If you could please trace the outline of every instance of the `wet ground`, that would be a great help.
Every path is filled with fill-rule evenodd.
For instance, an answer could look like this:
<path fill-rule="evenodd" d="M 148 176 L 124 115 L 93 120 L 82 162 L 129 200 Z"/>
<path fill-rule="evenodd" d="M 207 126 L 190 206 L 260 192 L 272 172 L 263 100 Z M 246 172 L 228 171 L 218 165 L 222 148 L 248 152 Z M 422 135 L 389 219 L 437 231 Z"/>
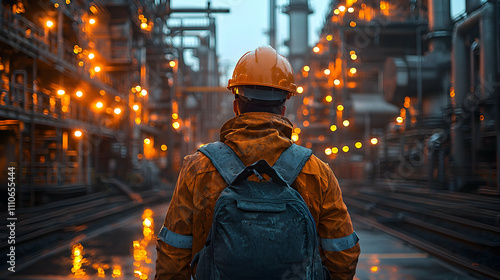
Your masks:
<path fill-rule="evenodd" d="M 73 279 L 77 278 L 92 279 L 153 279 L 156 255 L 154 242 L 147 242 L 144 233 L 147 223 L 144 222 L 144 209 L 134 215 L 125 217 L 103 228 L 93 237 L 81 238 L 78 243 L 68 244 L 66 249 L 45 259 L 39 261 L 22 270 L 10 275 L 9 279 L 19 280 L 24 279 Z M 360 280 L 380 280 L 384 279 L 405 280 L 469 280 L 476 279 L 433 257 L 408 245 L 396 238 L 379 231 L 358 223 L 354 220 L 355 229 L 359 236 L 362 250 L 355 279 Z M 149 226 L 154 229 L 153 235 L 157 233 L 163 222 L 169 204 L 161 204 L 151 208 L 154 225 Z"/>
<path fill-rule="evenodd" d="M 394 237 L 380 231 L 365 226 L 356 222 L 353 217 L 354 228 L 360 239 L 361 254 L 359 260 L 355 279 L 362 280 L 457 280 L 468 280 L 479 279 L 470 276 L 466 273 L 455 268 L 430 255 L 415 248 Z"/>
<path fill-rule="evenodd" d="M 8 279 L 73 279 L 77 278 L 90 279 L 153 279 L 156 256 L 156 250 L 153 242 L 146 242 L 144 232 L 145 227 L 143 217 L 145 209 L 129 217 L 125 217 L 101 229 L 100 234 L 94 237 L 84 238 L 77 243 L 68 244 L 67 249 L 55 254 L 11 275 Z M 155 227 L 150 234 L 155 235 L 163 223 L 168 204 L 162 204 L 150 208 L 153 212 L 152 218 L 154 222 L 151 228 Z M 78 243 L 82 245 L 77 247 Z"/>

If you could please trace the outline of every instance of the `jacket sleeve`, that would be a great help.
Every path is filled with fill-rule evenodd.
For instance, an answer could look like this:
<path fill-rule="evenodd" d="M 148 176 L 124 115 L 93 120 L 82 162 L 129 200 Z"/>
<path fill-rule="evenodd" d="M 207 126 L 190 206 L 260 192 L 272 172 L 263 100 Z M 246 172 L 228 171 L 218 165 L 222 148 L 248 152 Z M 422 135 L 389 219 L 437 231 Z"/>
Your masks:
<path fill-rule="evenodd" d="M 188 187 L 189 178 L 186 178 L 187 170 L 186 161 L 181 171 L 167 213 L 163 226 L 158 236 L 157 243 L 157 250 L 156 271 L 155 280 L 179 279 L 186 280 L 191 279 L 191 272 L 190 265 L 192 253 L 192 238 L 193 203 L 192 194 Z"/>
<path fill-rule="evenodd" d="M 337 180 L 331 170 L 328 171 L 328 185 L 324 194 L 322 203 L 320 207 L 320 218 L 318 230 L 321 240 L 322 257 L 324 257 L 323 264 L 327 267 L 330 272 L 332 279 L 341 280 L 353 279 L 360 252 L 359 239 L 353 229 L 351 219 L 346 206 L 343 201 L 341 191 Z"/>

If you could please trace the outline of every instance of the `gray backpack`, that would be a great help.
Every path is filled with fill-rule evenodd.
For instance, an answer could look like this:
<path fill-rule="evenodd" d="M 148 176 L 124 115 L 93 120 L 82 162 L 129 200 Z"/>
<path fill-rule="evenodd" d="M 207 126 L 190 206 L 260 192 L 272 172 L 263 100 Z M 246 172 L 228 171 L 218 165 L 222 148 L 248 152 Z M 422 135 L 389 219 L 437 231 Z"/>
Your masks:
<path fill-rule="evenodd" d="M 215 205 L 212 225 L 204 248 L 194 256 L 192 268 L 196 267 L 196 280 L 241 279 L 311 279 L 317 280 L 329 279 L 330 275 L 327 270 L 323 268 L 319 251 L 319 240 L 314 220 L 307 206 L 299 193 L 290 186 L 312 153 L 312 151 L 294 144 L 281 154 L 273 168 L 264 160 L 260 160 L 246 168 L 231 148 L 220 142 L 215 142 L 198 149 L 209 158 L 229 186 L 223 190 Z M 252 174 L 258 175 L 262 182 L 246 180 Z M 266 174 L 272 179 L 268 181 L 262 180 L 262 174 Z"/>

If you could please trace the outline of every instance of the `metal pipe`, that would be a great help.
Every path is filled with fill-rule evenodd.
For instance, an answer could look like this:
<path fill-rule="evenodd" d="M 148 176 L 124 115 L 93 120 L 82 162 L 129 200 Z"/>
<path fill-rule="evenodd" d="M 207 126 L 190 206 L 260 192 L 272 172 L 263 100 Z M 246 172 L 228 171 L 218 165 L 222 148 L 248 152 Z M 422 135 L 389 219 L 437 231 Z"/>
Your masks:
<path fill-rule="evenodd" d="M 476 136 L 481 132 L 478 128 L 479 123 L 476 120 L 476 115 L 474 111 L 470 115 L 470 119 L 472 131 L 471 146 L 471 166 L 472 174 L 476 174 L 476 159 L 477 161 L 476 152 L 476 147 L 478 142 Z M 476 63 L 475 60 L 475 51 L 479 48 L 479 44 L 476 40 L 470 45 L 469 57 L 470 63 L 469 61 L 470 71 L 469 73 L 470 77 L 470 93 L 474 95 L 475 89 L 475 80 L 476 82 L 475 75 L 476 77 L 475 70 Z"/>
<path fill-rule="evenodd" d="M 271 0 L 269 1 L 270 7 L 269 5 L 270 12 L 269 33 L 270 45 L 274 48 L 276 49 L 276 0 Z"/>
<path fill-rule="evenodd" d="M 480 39 L 480 73 L 481 81 L 480 79 L 481 98 L 487 99 L 494 93 L 495 73 L 495 64 L 496 59 L 495 44 L 495 32 L 494 7 L 490 3 L 484 6 L 481 12 L 480 31 L 481 36 Z"/>
<path fill-rule="evenodd" d="M 467 76 L 467 67 L 463 66 L 467 64 L 466 32 L 478 24 L 480 24 L 481 50 L 480 66 L 481 79 L 483 80 L 488 71 L 494 70 L 494 66 L 488 65 L 488 63 L 494 63 L 494 26 L 491 26 L 494 21 L 492 12 L 493 8 L 492 4 L 486 3 L 481 9 L 474 12 L 468 17 L 462 20 L 456 24 L 453 32 L 452 41 L 453 48 L 452 55 L 452 79 L 455 92 L 455 105 L 454 112 L 456 117 L 456 121 L 451 127 L 452 152 L 454 159 L 456 169 L 456 174 L 461 174 L 457 177 L 459 184 L 463 183 L 460 178 L 465 170 L 466 161 L 465 156 L 465 142 L 462 128 L 463 108 L 463 104 L 468 92 L 469 87 Z M 487 83 L 481 81 L 481 94 L 487 92 Z M 497 140 L 497 157 L 500 158 L 500 145 Z M 490 55 L 493 51 L 493 57 L 488 57 L 485 55 Z M 491 32 L 491 36 L 482 32 Z"/>

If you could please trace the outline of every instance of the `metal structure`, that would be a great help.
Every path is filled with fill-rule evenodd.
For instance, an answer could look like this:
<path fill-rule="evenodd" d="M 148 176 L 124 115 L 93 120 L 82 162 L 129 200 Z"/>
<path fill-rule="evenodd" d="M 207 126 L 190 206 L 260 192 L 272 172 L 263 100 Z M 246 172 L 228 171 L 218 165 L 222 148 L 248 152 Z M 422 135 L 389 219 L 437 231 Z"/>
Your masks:
<path fill-rule="evenodd" d="M 68 0 L 64 2 L 47 0 L 37 1 L 22 0 L 15 2 L 0 2 L 0 143 L 2 166 L 15 165 L 19 173 L 17 180 L 20 206 L 34 205 L 61 198 L 100 191 L 108 186 L 103 178 L 119 178 L 138 188 L 146 188 L 158 184 L 159 179 L 172 180 L 182 164 L 182 155 L 195 149 L 199 141 L 206 141 L 207 135 L 194 132 L 208 130 L 217 125 L 214 120 L 204 115 L 193 117 L 189 114 L 190 96 L 200 96 L 215 109 L 219 106 L 215 93 L 195 92 L 191 89 L 218 87 L 218 76 L 215 35 L 215 20 L 210 14 L 229 10 L 208 8 L 183 10 L 170 8 L 170 1 L 127 0 L 93 1 Z M 171 24 L 174 14 L 185 12 L 202 12 L 201 20 L 205 22 L 205 29 L 185 25 L 175 26 Z M 197 51 L 200 67 L 196 72 L 184 63 L 184 53 L 186 49 Z M 198 36 L 199 40 L 188 46 L 176 43 L 177 37 L 182 42 L 190 36 Z M 204 37 L 192 32 L 206 30 L 210 33 Z M 191 88 L 190 94 L 183 94 L 183 88 Z M 8 178 L 0 178 L 3 183 Z"/>
<path fill-rule="evenodd" d="M 299 121 L 295 137 L 303 144 L 325 153 L 324 159 L 332 163 L 344 178 L 380 178 L 425 181 L 429 186 L 454 190 L 495 190 L 500 193 L 499 170 L 500 148 L 498 96 L 497 92 L 499 63 L 498 31 L 499 4 L 495 1 L 466 1 L 466 12 L 457 18 L 450 19 L 450 1 L 333 1 L 328 12 L 319 42 L 303 57 L 307 60 L 301 65 L 299 85 L 304 92 L 302 104 L 296 106 Z"/>

